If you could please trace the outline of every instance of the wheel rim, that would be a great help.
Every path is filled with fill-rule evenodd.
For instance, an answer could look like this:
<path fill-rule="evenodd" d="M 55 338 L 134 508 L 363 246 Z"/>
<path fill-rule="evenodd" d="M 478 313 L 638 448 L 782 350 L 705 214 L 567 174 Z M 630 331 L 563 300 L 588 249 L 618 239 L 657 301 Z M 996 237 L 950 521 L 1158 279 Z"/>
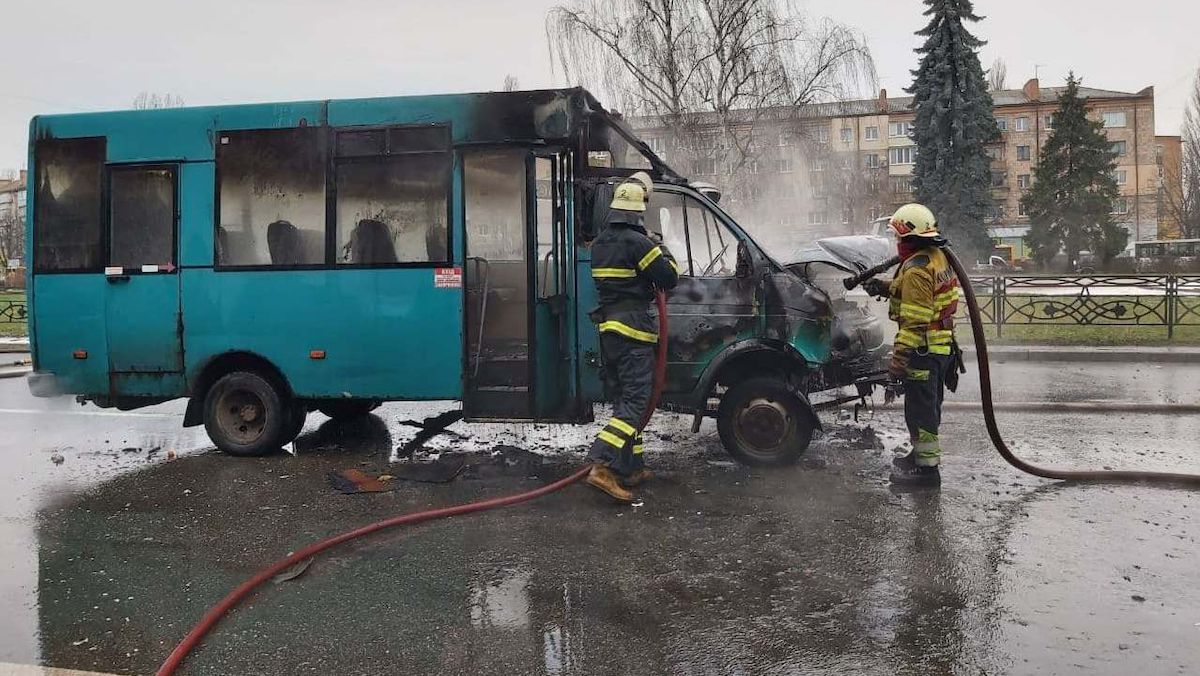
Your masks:
<path fill-rule="evenodd" d="M 239 388 L 225 391 L 218 400 L 216 420 L 221 430 L 226 436 L 239 445 L 249 445 L 258 440 L 263 434 L 266 427 L 267 415 L 267 407 L 261 397 L 249 390 Z"/>
<path fill-rule="evenodd" d="M 767 397 L 757 397 L 749 400 L 739 408 L 735 417 L 735 432 L 742 447 L 752 455 L 764 457 L 774 456 L 789 437 L 794 424 L 793 418 L 784 404 Z"/>

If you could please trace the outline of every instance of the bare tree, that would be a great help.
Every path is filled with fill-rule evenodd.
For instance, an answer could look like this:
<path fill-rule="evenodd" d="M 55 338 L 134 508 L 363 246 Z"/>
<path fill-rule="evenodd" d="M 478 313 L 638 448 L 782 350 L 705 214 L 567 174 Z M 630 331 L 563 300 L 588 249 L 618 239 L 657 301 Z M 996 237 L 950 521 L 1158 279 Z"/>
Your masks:
<path fill-rule="evenodd" d="M 848 28 L 828 20 L 811 21 L 780 0 L 575 0 L 551 9 L 546 20 L 552 54 L 568 80 L 586 86 L 627 113 L 661 119 L 677 139 L 691 139 L 714 128 L 723 133 L 724 149 L 736 170 L 750 158 L 754 124 L 768 111 L 781 108 L 788 111 L 813 102 L 842 97 L 866 82 L 874 84 L 873 61 L 863 38 Z M 712 144 L 704 137 L 697 145 L 709 150 Z"/>
<path fill-rule="evenodd" d="M 507 74 L 504 79 L 503 84 L 503 91 L 507 92 L 516 91 L 520 89 L 519 79 L 515 75 Z"/>
<path fill-rule="evenodd" d="M 24 222 L 17 214 L 15 209 L 0 211 L 0 268 L 6 268 L 9 260 L 23 258 L 25 233 Z"/>
<path fill-rule="evenodd" d="M 1166 163 L 1162 168 L 1163 187 L 1160 191 L 1161 203 L 1165 218 L 1179 223 L 1184 238 L 1200 238 L 1200 69 L 1195 76 L 1181 128 L 1181 155 L 1178 169 Z"/>
<path fill-rule="evenodd" d="M 184 100 L 180 96 L 169 93 L 165 94 L 143 91 L 138 94 L 134 99 L 132 103 L 133 108 L 139 110 L 156 109 L 180 107 L 184 106 Z"/>
<path fill-rule="evenodd" d="M 1002 58 L 996 57 L 987 73 L 988 90 L 993 92 L 1005 89 L 1006 87 L 1007 68 L 1005 63 Z"/>

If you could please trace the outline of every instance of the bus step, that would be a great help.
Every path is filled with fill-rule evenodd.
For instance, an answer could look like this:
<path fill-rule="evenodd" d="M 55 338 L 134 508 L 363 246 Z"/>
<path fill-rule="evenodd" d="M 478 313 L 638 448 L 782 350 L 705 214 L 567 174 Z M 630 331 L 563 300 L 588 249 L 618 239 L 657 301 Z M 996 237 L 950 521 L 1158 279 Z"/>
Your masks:
<path fill-rule="evenodd" d="M 468 390 L 464 411 L 467 418 L 521 419 L 530 415 L 529 388 L 525 386 L 500 386 L 477 386 Z"/>
<path fill-rule="evenodd" d="M 481 364 L 478 373 L 473 380 L 479 387 L 500 386 L 527 386 L 529 382 L 529 362 L 524 359 L 488 359 Z"/>

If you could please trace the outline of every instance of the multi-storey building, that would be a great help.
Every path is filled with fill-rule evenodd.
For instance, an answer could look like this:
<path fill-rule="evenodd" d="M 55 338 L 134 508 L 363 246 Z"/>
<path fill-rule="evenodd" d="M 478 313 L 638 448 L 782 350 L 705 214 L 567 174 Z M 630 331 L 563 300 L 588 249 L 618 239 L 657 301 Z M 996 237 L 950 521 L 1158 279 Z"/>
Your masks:
<path fill-rule="evenodd" d="M 634 118 L 633 125 L 683 174 L 727 188 L 727 205 L 763 239 L 791 241 L 848 229 L 852 231 L 912 199 L 911 175 L 917 152 L 910 132 L 914 117 L 911 97 L 889 97 L 884 89 L 877 99 L 816 104 L 797 109 L 775 109 L 737 118 L 701 115 L 688 127 L 706 139 L 700 143 L 684 139 L 653 118 Z M 1130 242 L 1179 235 L 1162 210 L 1163 193 L 1179 183 L 1177 138 L 1154 136 L 1154 92 L 1152 86 L 1135 93 L 1080 87 L 1091 117 L 1101 122 L 1116 154 L 1115 178 L 1122 196 L 1113 204 L 1113 216 L 1131 232 Z M 1000 243 L 1013 244 L 1016 255 L 1022 256 L 1029 222 L 1020 205 L 1020 197 L 1032 186 L 1035 168 L 1051 131 L 1061 87 L 1042 88 L 1035 78 L 1018 90 L 993 91 L 995 116 L 1002 135 L 987 149 L 992 159 L 992 208 L 986 219 L 991 235 Z"/>

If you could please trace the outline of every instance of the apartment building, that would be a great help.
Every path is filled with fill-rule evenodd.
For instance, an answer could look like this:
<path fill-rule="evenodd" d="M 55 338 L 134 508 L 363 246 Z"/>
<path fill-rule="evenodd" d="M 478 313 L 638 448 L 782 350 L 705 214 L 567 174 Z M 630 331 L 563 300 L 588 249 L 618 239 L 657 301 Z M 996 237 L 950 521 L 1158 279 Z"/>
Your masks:
<path fill-rule="evenodd" d="M 0 270 L 21 267 L 24 247 L 24 227 L 26 214 L 27 174 L 25 170 L 21 170 L 15 178 L 0 178 L 0 255 Z"/>
<path fill-rule="evenodd" d="M 884 89 L 876 99 L 815 104 L 798 109 L 774 109 L 737 119 L 700 115 L 693 126 L 705 140 L 699 144 L 679 137 L 653 118 L 635 118 L 630 122 L 677 170 L 694 179 L 712 182 L 727 190 L 727 206 L 762 238 L 791 240 L 860 229 L 871 220 L 912 199 L 911 177 L 917 151 L 910 134 L 914 116 L 911 97 L 889 97 Z M 1136 93 L 1081 87 L 1090 116 L 1101 122 L 1117 156 L 1114 175 L 1122 197 L 1113 206 L 1114 217 L 1130 231 L 1132 241 L 1179 236 L 1162 209 L 1163 195 L 1179 184 L 1178 143 L 1154 134 L 1154 89 L 1150 86 Z M 1030 79 L 1022 89 L 993 91 L 995 116 L 1002 136 L 987 149 L 992 159 L 992 209 L 985 220 L 995 241 L 1013 245 L 1016 256 L 1024 255 L 1024 237 L 1030 225 L 1020 206 L 1020 197 L 1033 185 L 1034 171 L 1053 126 L 1053 116 L 1062 87 L 1041 87 L 1037 79 Z"/>

